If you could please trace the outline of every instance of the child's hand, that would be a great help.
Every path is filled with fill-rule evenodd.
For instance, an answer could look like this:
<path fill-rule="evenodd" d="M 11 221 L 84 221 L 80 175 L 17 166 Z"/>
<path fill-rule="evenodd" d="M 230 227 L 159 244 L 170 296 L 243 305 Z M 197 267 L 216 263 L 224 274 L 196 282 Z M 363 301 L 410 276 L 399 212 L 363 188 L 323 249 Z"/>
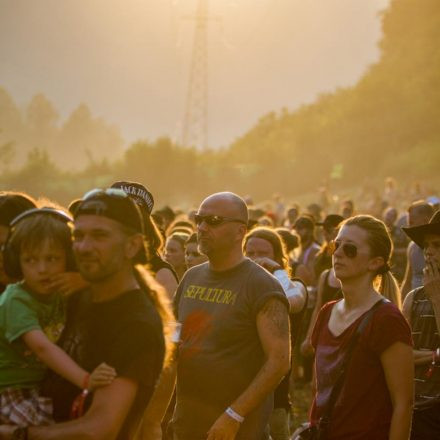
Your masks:
<path fill-rule="evenodd" d="M 106 363 L 102 363 L 91 373 L 89 381 L 89 387 L 92 391 L 97 388 L 111 384 L 116 376 L 116 372 L 114 368 L 107 365 Z"/>
<path fill-rule="evenodd" d="M 89 284 L 86 282 L 78 272 L 65 272 L 53 276 L 51 279 L 51 288 L 54 292 L 58 292 L 63 294 L 67 296 L 77 291 L 87 288 Z"/>

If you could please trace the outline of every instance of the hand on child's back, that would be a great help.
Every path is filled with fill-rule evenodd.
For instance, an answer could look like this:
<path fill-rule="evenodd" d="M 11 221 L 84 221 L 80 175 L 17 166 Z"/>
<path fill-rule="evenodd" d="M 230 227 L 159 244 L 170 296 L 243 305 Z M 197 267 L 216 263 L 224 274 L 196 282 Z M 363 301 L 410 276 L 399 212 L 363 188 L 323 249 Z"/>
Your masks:
<path fill-rule="evenodd" d="M 90 377 L 89 386 L 91 390 L 108 385 L 112 383 L 116 376 L 116 370 L 110 366 L 105 363 L 101 363 L 91 374 Z"/>

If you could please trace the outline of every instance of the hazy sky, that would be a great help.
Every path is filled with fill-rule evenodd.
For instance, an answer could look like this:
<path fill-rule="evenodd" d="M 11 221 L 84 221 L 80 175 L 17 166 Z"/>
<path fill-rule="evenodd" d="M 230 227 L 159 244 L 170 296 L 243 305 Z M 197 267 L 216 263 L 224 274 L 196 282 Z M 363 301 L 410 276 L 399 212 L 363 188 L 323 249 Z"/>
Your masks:
<path fill-rule="evenodd" d="M 64 118 L 83 101 L 89 105 L 93 114 L 118 125 L 127 143 L 140 138 L 153 139 L 164 134 L 179 139 L 186 93 L 194 23 L 187 17 L 194 13 L 197 0 L 0 0 L 0 86 L 6 88 L 18 104 L 24 106 L 35 93 L 42 92 L 51 100 Z M 227 145 L 254 125 L 260 116 L 283 107 L 293 109 L 302 103 L 311 102 L 319 93 L 355 83 L 367 66 L 378 59 L 377 41 L 380 37 L 379 11 L 388 6 L 389 0 L 210 0 L 209 7 L 214 19 L 209 26 L 209 141 L 212 146 Z"/>

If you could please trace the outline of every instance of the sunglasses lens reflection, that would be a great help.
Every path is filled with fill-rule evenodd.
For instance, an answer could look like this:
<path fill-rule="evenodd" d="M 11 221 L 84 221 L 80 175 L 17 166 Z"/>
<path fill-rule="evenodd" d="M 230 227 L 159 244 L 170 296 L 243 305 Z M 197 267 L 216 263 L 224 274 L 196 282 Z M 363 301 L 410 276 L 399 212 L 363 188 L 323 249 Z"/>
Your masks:
<path fill-rule="evenodd" d="M 342 244 L 339 242 L 334 241 L 330 243 L 330 250 L 333 255 L 339 247 L 342 246 L 342 250 L 345 256 L 349 258 L 355 258 L 357 255 L 357 247 L 353 244 L 348 243 Z"/>
<path fill-rule="evenodd" d="M 224 220 L 224 218 L 219 216 L 214 215 L 206 216 L 199 215 L 195 215 L 195 221 L 196 225 L 199 225 L 203 222 L 210 226 L 216 226 L 221 224 Z"/>
<path fill-rule="evenodd" d="M 346 243 L 348 244 L 344 244 L 342 249 L 343 249 L 344 254 L 349 258 L 355 258 L 357 255 L 357 249 L 355 245 Z"/>

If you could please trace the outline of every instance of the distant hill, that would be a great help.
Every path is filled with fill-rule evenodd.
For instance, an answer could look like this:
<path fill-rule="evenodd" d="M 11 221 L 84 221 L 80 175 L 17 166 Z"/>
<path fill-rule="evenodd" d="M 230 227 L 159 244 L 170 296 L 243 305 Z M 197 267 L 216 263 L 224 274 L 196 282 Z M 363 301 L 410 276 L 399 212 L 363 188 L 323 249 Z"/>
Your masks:
<path fill-rule="evenodd" d="M 313 103 L 292 111 L 284 110 L 262 116 L 254 127 L 225 150 L 203 152 L 180 147 L 167 138 L 135 142 L 122 155 L 122 140 L 116 128 L 93 116 L 86 105 L 80 105 L 63 124 L 58 124 L 58 113 L 43 95 L 36 95 L 24 110 L 19 110 L 6 91 L 0 88 L 0 189 L 20 189 L 36 195 L 45 195 L 66 203 L 91 188 L 105 186 L 115 180 L 128 179 L 144 182 L 160 203 L 191 206 L 213 191 L 230 190 L 250 195 L 259 200 L 269 198 L 276 192 L 289 199 L 312 196 L 323 182 L 331 182 L 330 190 L 351 195 L 364 184 L 382 183 L 385 176 L 393 176 L 407 187 L 414 179 L 440 183 L 439 169 L 440 159 L 440 0 L 392 0 L 389 7 L 381 16 L 383 35 L 380 45 L 381 59 L 369 68 L 355 86 L 322 95 Z M 13 169 L 13 163 L 21 161 L 21 169 Z M 69 171 L 59 169 L 62 163 L 69 165 Z M 316 69 L 320 69 L 319 60 L 316 60 Z"/>
<path fill-rule="evenodd" d="M 380 45 L 381 55 L 380 60 L 369 68 L 355 86 L 338 90 L 321 96 L 311 105 L 306 105 L 292 112 L 284 110 L 278 114 L 273 113 L 263 116 L 252 129 L 232 144 L 227 155 L 228 162 L 237 164 L 248 173 L 248 183 L 260 192 L 274 188 L 304 191 L 316 188 L 317 183 L 332 176 L 341 178 L 345 183 L 353 183 L 367 177 L 393 175 L 399 178 L 425 178 L 437 174 L 440 162 L 440 2 L 436 0 L 393 0 L 387 10 L 381 15 L 383 35 Z M 318 59 L 315 68 L 320 68 Z"/>

